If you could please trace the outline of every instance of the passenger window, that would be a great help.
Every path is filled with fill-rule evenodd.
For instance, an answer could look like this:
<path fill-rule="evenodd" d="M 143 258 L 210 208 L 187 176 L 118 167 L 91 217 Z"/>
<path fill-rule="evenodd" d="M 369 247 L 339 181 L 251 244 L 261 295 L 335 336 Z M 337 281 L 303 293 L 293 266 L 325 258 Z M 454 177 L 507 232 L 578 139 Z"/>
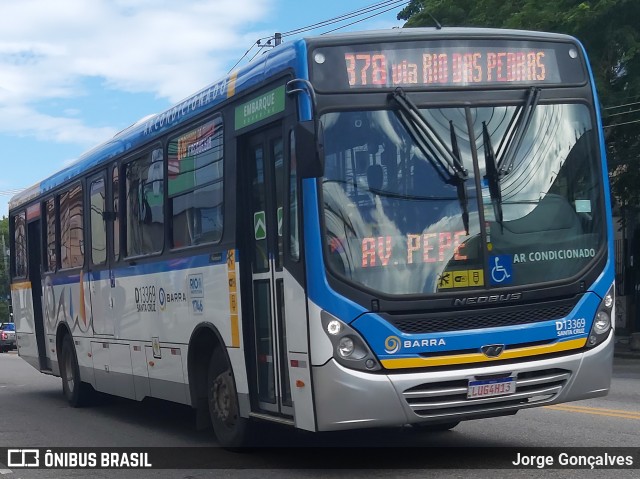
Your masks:
<path fill-rule="evenodd" d="M 168 149 L 168 188 L 172 218 L 172 247 L 178 248 L 208 243 L 218 242 L 222 237 L 223 222 L 223 124 L 221 115 L 212 120 L 170 141 Z"/>
<path fill-rule="evenodd" d="M 103 177 L 92 182 L 90 187 L 91 215 L 90 213 L 91 229 L 91 237 L 92 259 L 93 264 L 98 265 L 104 264 L 107 258 L 106 241 L 106 224 L 103 217 L 106 203 L 105 192 L 105 182 Z"/>
<path fill-rule="evenodd" d="M 114 257 L 117 262 L 120 257 L 120 218 L 119 213 L 120 209 L 119 205 L 120 195 L 119 171 L 117 166 L 113 168 L 112 181 L 113 212 L 116 214 L 113 223 L 113 241 Z"/>
<path fill-rule="evenodd" d="M 57 270 L 57 253 L 56 230 L 56 222 L 55 199 L 51 198 L 45 202 L 46 234 L 46 257 L 44 262 L 46 270 L 52 272 Z"/>
<path fill-rule="evenodd" d="M 15 276 L 20 277 L 25 277 L 27 269 L 26 240 L 26 214 L 24 211 L 17 214 L 14 218 L 14 239 L 15 261 Z"/>
<path fill-rule="evenodd" d="M 82 190 L 81 185 L 78 185 L 60 195 L 60 226 L 61 248 L 61 265 L 62 269 L 69 268 L 82 267 L 84 260 L 83 227 L 83 213 Z"/>
<path fill-rule="evenodd" d="M 163 156 L 162 149 L 158 148 L 151 153 L 126 165 L 126 214 L 127 218 L 126 243 L 128 257 L 161 252 L 164 241 L 164 217 L 163 194 L 164 189 L 163 166 Z"/>

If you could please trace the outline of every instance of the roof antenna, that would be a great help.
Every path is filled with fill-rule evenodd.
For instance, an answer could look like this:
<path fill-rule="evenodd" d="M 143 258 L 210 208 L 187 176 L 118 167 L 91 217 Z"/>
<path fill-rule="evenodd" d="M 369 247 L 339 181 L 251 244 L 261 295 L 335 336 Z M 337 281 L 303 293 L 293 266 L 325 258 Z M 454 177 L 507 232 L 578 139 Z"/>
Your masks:
<path fill-rule="evenodd" d="M 442 25 L 439 22 L 431 13 L 427 12 L 427 13 L 431 19 L 432 19 L 436 26 L 437 31 L 438 30 L 442 29 Z"/>

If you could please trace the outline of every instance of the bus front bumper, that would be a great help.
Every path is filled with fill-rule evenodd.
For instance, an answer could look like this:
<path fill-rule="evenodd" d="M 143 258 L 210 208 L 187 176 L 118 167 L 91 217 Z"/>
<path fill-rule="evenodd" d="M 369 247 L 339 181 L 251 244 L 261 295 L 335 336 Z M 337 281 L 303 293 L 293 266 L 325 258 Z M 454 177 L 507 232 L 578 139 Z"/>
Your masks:
<path fill-rule="evenodd" d="M 382 374 L 373 374 L 344 368 L 334 360 L 313 368 L 314 391 L 318 430 L 326 431 L 373 427 L 382 427 L 449 422 L 514 414 L 520 409 L 603 396 L 609 392 L 613 357 L 613 331 L 605 342 L 594 349 L 564 356 L 502 364 L 445 370 Z M 467 395 L 468 382 L 491 376 L 512 376 L 516 384 L 515 392 L 506 395 L 469 399 Z"/>

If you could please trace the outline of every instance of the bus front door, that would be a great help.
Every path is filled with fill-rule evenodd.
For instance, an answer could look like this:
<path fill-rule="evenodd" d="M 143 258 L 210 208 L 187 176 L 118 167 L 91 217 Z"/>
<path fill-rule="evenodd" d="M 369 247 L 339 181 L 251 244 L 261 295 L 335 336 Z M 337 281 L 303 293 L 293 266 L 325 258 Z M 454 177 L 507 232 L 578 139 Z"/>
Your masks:
<path fill-rule="evenodd" d="M 246 247 L 246 257 L 240 257 L 240 263 L 245 263 L 245 271 L 251 279 L 251 286 L 246 285 L 251 296 L 243 304 L 243 327 L 246 331 L 247 361 L 250 372 L 249 377 L 252 400 L 252 407 L 254 411 L 288 417 L 293 417 L 293 407 L 287 359 L 286 331 L 284 317 L 283 228 L 283 203 L 286 190 L 283 141 L 281 129 L 264 131 L 246 138 L 243 169 L 237 173 L 248 180 L 241 192 L 246 193 L 242 199 L 244 219 L 240 221 Z"/>

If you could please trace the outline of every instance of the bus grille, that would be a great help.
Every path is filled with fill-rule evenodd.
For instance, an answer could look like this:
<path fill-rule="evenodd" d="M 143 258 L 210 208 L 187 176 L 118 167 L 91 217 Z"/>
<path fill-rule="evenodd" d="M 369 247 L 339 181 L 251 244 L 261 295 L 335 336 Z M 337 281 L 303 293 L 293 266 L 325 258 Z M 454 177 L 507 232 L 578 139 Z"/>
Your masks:
<path fill-rule="evenodd" d="M 411 388 L 403 392 L 403 397 L 416 415 L 422 418 L 440 418 L 459 414 L 470 415 L 479 415 L 495 413 L 511 409 L 518 409 L 522 407 L 550 402 L 558 395 L 571 377 L 571 371 L 559 369 L 548 369 L 537 371 L 530 371 L 519 373 L 516 378 L 516 392 L 509 395 L 475 399 L 467 399 L 468 380 L 462 380 L 428 383 Z"/>
<path fill-rule="evenodd" d="M 467 312 L 456 311 L 445 314 L 437 314 L 418 317 L 394 317 L 386 314 L 385 319 L 402 332 L 408 334 L 419 334 L 477 329 L 520 325 L 564 318 L 570 313 L 576 304 L 576 300 L 560 304 L 546 305 L 541 307 L 517 308 L 498 308 L 490 310 Z"/>

